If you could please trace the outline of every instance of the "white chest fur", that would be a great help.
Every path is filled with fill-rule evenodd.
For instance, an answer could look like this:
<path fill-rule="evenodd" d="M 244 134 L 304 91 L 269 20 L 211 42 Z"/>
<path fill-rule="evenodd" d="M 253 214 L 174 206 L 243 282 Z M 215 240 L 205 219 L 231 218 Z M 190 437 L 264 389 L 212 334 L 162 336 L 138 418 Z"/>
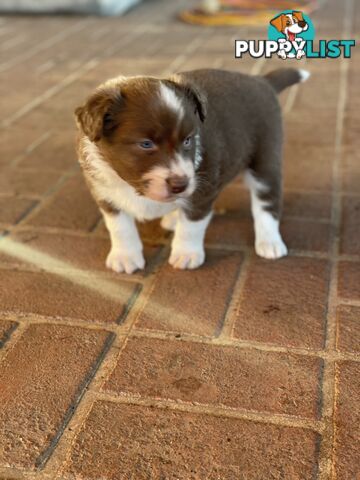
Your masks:
<path fill-rule="evenodd" d="M 88 174 L 94 194 L 97 199 L 108 202 L 116 208 L 125 211 L 140 221 L 149 220 L 161 217 L 170 212 L 176 209 L 180 206 L 177 202 L 163 203 L 152 200 L 138 194 L 135 189 L 120 177 L 102 157 L 96 145 L 87 138 L 83 138 L 82 143 L 83 158 L 81 160 L 85 167 L 85 174 Z"/>

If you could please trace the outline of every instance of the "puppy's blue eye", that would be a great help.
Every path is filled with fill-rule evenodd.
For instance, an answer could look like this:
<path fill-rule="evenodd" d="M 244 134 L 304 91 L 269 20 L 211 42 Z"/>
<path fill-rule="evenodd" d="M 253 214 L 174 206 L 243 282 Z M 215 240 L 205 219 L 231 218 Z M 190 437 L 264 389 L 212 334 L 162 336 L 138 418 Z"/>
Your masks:
<path fill-rule="evenodd" d="M 186 138 L 183 142 L 183 146 L 186 148 L 190 148 L 192 145 L 192 137 L 190 136 Z"/>
<path fill-rule="evenodd" d="M 138 145 L 143 149 L 151 149 L 155 147 L 155 143 L 150 140 L 145 140 L 138 143 Z"/>

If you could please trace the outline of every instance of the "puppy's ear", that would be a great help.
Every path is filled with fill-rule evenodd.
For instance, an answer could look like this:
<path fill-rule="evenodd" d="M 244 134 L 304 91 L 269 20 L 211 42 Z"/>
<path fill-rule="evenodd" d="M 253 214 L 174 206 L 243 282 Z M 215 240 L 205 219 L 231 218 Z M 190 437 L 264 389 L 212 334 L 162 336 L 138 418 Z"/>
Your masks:
<path fill-rule="evenodd" d="M 77 124 L 89 138 L 92 141 L 99 141 L 102 137 L 110 134 L 119 124 L 119 113 L 123 105 L 123 101 L 119 88 L 112 87 L 110 88 L 105 87 L 99 89 L 92 95 L 88 98 L 84 105 L 78 107 L 75 111 L 75 113 Z"/>
<path fill-rule="evenodd" d="M 286 24 L 286 19 L 284 14 L 281 14 L 270 21 L 270 24 L 276 28 L 279 32 L 283 32 L 284 29 Z"/>
<path fill-rule="evenodd" d="M 207 114 L 207 103 L 205 95 L 196 85 L 191 84 L 185 84 L 184 86 L 185 94 L 189 99 L 195 106 L 195 110 L 199 117 L 203 123 Z"/>
<path fill-rule="evenodd" d="M 176 91 L 187 98 L 190 103 L 194 105 L 194 112 L 198 115 L 201 122 L 204 122 L 207 114 L 207 101 L 205 93 L 196 85 L 187 81 L 179 76 L 175 75 L 175 76 L 163 81 L 166 83 Z"/>
<path fill-rule="evenodd" d="M 299 21 L 304 21 L 303 14 L 302 12 L 298 11 L 293 11 L 292 13 L 295 18 Z"/>

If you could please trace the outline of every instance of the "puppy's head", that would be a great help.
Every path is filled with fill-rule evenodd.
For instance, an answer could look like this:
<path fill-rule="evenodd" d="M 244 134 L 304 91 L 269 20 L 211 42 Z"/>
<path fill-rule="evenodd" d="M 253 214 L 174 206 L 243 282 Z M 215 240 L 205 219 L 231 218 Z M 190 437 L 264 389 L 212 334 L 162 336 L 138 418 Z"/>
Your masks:
<path fill-rule="evenodd" d="M 79 127 L 90 140 L 96 143 L 104 159 L 109 162 L 120 177 L 134 187 L 139 194 L 158 201 L 172 201 L 176 199 L 189 197 L 195 190 L 195 170 L 194 165 L 197 145 L 196 138 L 200 122 L 205 121 L 206 109 L 206 100 L 196 86 L 185 83 L 179 78 L 161 80 L 149 77 L 117 78 L 101 86 L 91 95 L 83 106 L 77 108 L 75 113 Z"/>

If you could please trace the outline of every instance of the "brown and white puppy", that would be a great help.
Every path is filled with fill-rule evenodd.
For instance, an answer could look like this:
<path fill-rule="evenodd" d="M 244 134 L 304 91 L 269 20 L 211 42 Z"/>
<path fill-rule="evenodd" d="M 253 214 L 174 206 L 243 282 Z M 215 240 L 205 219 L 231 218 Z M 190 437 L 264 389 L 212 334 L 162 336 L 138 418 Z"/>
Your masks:
<path fill-rule="evenodd" d="M 276 92 L 307 78 L 308 72 L 292 69 L 281 69 L 262 77 L 253 77 L 235 72 L 216 70 L 199 70 L 182 73 L 167 79 L 147 77 L 119 77 L 102 84 L 75 113 L 80 131 L 78 147 L 79 160 L 89 187 L 100 208 L 111 237 L 112 247 L 106 261 L 107 266 L 115 271 L 131 273 L 144 267 L 142 246 L 135 224 L 135 219 L 142 221 L 162 217 L 162 226 L 174 231 L 170 262 L 176 269 L 197 268 L 205 261 L 204 236 L 212 214 L 212 207 L 220 191 L 240 172 L 244 172 L 251 194 L 256 239 L 255 248 L 258 255 L 267 258 L 278 258 L 288 253 L 279 233 L 279 221 L 281 206 L 281 165 L 282 133 L 281 114 Z"/>

